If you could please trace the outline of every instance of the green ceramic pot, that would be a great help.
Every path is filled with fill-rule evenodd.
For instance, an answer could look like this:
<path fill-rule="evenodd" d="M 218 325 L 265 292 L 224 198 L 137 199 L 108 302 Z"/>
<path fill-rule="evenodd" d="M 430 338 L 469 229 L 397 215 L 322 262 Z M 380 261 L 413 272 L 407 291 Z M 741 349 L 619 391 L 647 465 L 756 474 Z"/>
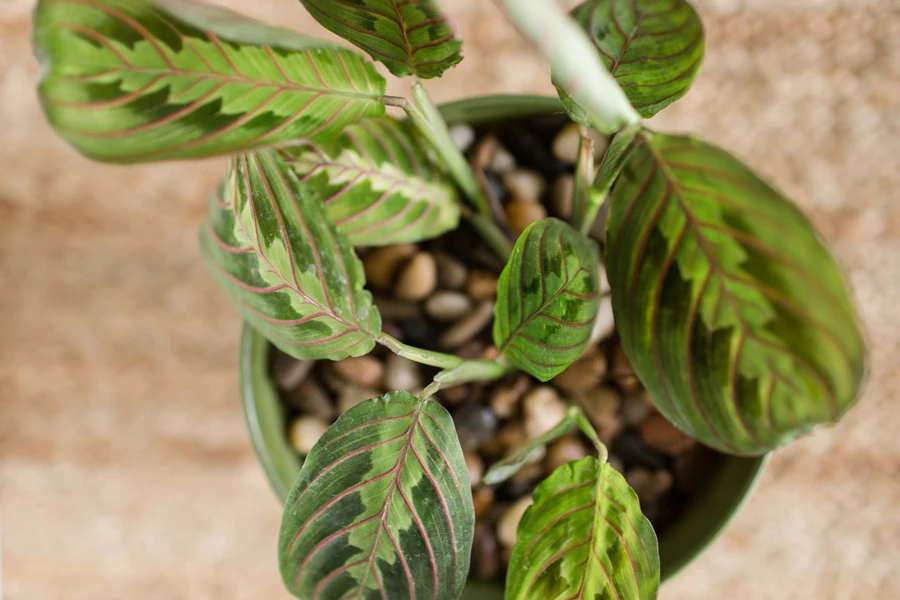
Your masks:
<path fill-rule="evenodd" d="M 765 462 L 765 457 L 752 458 L 725 456 L 704 487 L 695 496 L 679 520 L 668 527 L 660 538 L 659 545 L 663 581 L 670 578 L 690 562 L 710 544 L 725 527 L 749 494 Z M 286 417 L 278 394 L 269 374 L 270 345 L 260 334 L 245 324 L 240 351 L 241 392 L 247 425 L 255 451 L 275 492 L 281 501 L 285 500 L 301 467 L 301 461 L 287 439 Z M 466 122 L 474 125 L 556 113 L 563 110 L 556 97 L 496 95 L 463 100 L 443 105 L 440 109 L 448 123 Z M 463 600 L 503 600 L 503 585 L 470 582 L 464 591 Z"/>

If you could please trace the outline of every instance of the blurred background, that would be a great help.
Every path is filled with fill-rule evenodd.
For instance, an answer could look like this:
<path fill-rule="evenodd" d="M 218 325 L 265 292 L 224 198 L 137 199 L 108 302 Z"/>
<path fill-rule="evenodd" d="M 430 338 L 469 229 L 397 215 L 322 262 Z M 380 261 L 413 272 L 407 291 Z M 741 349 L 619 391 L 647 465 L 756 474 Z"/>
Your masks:
<path fill-rule="evenodd" d="M 0 0 L 0 520 L 2 585 L 6 600 L 284 599 L 275 548 L 281 510 L 252 454 L 238 402 L 237 349 L 240 320 L 203 268 L 196 247 L 196 231 L 204 215 L 206 194 L 223 171 L 225 160 L 129 167 L 92 164 L 58 139 L 42 119 L 34 90 L 39 71 L 29 44 L 33 0 Z M 871 375 L 864 399 L 837 428 L 819 431 L 775 455 L 751 499 L 722 539 L 662 590 L 662 600 L 831 600 L 884 600 L 900 598 L 900 370 L 895 366 L 900 347 L 900 137 L 900 0 L 693 0 L 707 27 L 707 56 L 694 90 L 651 122 L 653 127 L 696 132 L 737 154 L 775 182 L 803 207 L 847 267 L 871 341 Z M 488 0 L 441 1 L 465 39 L 466 60 L 428 88 L 441 101 L 492 92 L 552 92 L 547 71 Z M 261 19 L 329 38 L 294 0 L 231 0 L 218 2 Z"/>

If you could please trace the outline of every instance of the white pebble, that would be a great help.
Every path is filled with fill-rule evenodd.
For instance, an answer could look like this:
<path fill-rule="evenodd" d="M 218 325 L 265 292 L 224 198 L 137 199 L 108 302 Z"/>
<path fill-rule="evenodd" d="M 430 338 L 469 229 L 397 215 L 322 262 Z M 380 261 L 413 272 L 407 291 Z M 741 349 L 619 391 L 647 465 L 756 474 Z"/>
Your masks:
<path fill-rule="evenodd" d="M 303 455 L 308 455 L 316 443 L 329 427 L 328 423 L 319 418 L 307 416 L 303 416 L 294 420 L 290 428 L 290 439 L 293 446 L 297 452 Z"/>

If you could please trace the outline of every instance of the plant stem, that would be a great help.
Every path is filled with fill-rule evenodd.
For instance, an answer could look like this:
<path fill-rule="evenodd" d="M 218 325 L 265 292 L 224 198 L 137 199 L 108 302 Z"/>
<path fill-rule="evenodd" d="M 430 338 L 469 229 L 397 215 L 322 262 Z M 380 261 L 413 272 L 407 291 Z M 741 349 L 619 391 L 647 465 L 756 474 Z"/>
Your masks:
<path fill-rule="evenodd" d="M 434 381 L 444 386 L 453 386 L 475 381 L 495 380 L 500 378 L 511 370 L 511 365 L 495 360 L 465 360 L 455 367 L 442 371 L 435 376 Z"/>
<path fill-rule="evenodd" d="M 589 226 L 584 225 L 589 213 L 589 205 L 594 172 L 594 142 L 590 137 L 586 126 L 580 125 L 581 140 L 577 164 L 575 169 L 573 193 L 573 213 L 572 225 L 583 233 L 587 233 Z"/>
<path fill-rule="evenodd" d="M 585 436 L 589 438 L 595 447 L 598 453 L 598 458 L 601 463 L 608 461 L 609 453 L 607 447 L 600 439 L 595 429 L 586 416 L 581 408 L 576 406 L 571 406 L 570 412 L 579 428 Z"/>
<path fill-rule="evenodd" d="M 629 126 L 616 133 L 610 142 L 596 177 L 589 189 L 588 201 L 585 213 L 577 225 L 579 230 L 585 235 L 590 231 L 618 176 L 623 168 L 633 141 L 640 129 L 636 126 Z"/>
<path fill-rule="evenodd" d="M 464 362 L 461 358 L 448 354 L 427 350 L 408 345 L 403 343 L 392 336 L 382 332 L 376 341 L 389 349 L 396 354 L 403 357 L 419 363 L 443 369 L 452 369 Z"/>
<path fill-rule="evenodd" d="M 641 117 L 633 107 L 617 82 L 606 68 L 584 30 L 558 6 L 555 0 L 497 0 L 502 6 L 512 22 L 541 52 L 550 65 L 554 81 L 577 106 L 588 123 L 605 133 L 612 133 L 627 125 L 641 122 Z"/>

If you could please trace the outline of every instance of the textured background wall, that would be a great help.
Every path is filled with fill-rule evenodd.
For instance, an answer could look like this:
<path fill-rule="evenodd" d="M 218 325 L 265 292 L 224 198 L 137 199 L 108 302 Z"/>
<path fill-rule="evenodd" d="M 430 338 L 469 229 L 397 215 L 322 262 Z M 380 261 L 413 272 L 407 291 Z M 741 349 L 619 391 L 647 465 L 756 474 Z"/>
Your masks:
<path fill-rule="evenodd" d="M 0 532 L 6 598 L 13 600 L 201 599 L 284 598 L 274 555 L 280 510 L 251 454 L 237 402 L 236 352 L 239 321 L 202 268 L 194 242 L 206 195 L 225 163 L 221 160 L 136 167 L 110 167 L 89 163 L 53 136 L 41 118 L 33 90 L 38 70 L 29 48 L 31 0 L 0 0 Z M 774 456 L 758 490 L 723 539 L 662 591 L 663 600 L 731 599 L 736 600 L 888 600 L 900 591 L 900 372 L 896 365 L 900 344 L 900 168 L 900 1 L 888 0 L 696 0 L 708 30 L 707 59 L 693 91 L 652 123 L 659 128 L 696 131 L 747 159 L 799 201 L 848 267 L 871 339 L 871 379 L 863 402 L 836 429 L 819 432 Z M 466 39 L 467 60 L 431 88 L 441 101 L 489 91 L 549 92 L 547 73 L 488 1 L 443 1 Z M 255 16 L 318 34 L 320 30 L 293 0 L 232 0 L 226 4 Z"/>

